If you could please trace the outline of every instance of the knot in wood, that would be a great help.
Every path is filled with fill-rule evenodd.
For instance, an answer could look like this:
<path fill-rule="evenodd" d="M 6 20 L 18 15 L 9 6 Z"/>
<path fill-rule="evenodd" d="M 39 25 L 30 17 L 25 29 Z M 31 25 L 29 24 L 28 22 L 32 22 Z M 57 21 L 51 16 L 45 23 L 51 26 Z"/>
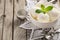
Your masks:
<path fill-rule="evenodd" d="M 3 17 L 6 17 L 6 15 L 3 15 Z"/>

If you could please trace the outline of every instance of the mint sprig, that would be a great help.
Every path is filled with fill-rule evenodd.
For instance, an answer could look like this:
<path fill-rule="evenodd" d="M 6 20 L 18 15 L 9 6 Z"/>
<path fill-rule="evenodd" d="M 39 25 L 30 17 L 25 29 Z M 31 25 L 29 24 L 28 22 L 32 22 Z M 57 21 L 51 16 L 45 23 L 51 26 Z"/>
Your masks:
<path fill-rule="evenodd" d="M 45 8 L 45 11 L 48 12 L 52 10 L 53 8 L 53 6 L 47 6 L 49 7 Z"/>
<path fill-rule="evenodd" d="M 41 9 L 44 10 L 45 8 L 45 7 L 42 3 L 41 5 Z"/>
<path fill-rule="evenodd" d="M 52 10 L 53 8 L 53 6 L 51 6 L 45 7 L 42 3 L 41 5 L 41 9 L 36 9 L 36 11 L 35 12 L 39 14 L 41 13 L 41 12 L 45 14 L 46 13 Z"/>
<path fill-rule="evenodd" d="M 38 8 L 35 12 L 39 14 L 39 13 L 43 12 L 39 9 Z"/>

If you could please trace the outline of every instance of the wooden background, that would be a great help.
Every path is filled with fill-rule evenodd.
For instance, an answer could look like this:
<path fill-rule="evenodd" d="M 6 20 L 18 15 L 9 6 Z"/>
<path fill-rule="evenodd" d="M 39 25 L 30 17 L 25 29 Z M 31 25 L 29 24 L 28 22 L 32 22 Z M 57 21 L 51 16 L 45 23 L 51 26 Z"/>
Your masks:
<path fill-rule="evenodd" d="M 22 8 L 24 8 L 25 4 L 25 0 L 0 0 L 0 40 L 26 40 L 26 30 L 19 27 L 20 23 L 21 25 L 21 20 L 17 19 L 16 15 L 18 11 Z"/>
<path fill-rule="evenodd" d="M 17 13 L 20 9 L 25 7 L 25 0 L 0 0 L 0 40 L 27 40 L 27 36 L 26 38 L 27 34 L 26 36 L 27 30 L 20 28 L 19 26 L 22 22 L 22 21 L 18 19 L 16 15 Z"/>

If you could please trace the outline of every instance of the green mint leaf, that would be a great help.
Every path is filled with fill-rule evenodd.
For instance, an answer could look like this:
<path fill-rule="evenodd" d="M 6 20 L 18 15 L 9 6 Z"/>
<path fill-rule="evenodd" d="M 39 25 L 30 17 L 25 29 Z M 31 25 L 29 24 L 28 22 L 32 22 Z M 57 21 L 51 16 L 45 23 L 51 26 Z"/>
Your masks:
<path fill-rule="evenodd" d="M 44 10 L 45 8 L 45 7 L 42 3 L 41 5 L 41 9 Z"/>
<path fill-rule="evenodd" d="M 53 8 L 53 6 L 47 6 L 49 7 L 45 8 L 45 12 L 51 11 Z"/>
<path fill-rule="evenodd" d="M 38 8 L 35 12 L 39 14 L 39 13 L 43 12 L 39 9 Z"/>

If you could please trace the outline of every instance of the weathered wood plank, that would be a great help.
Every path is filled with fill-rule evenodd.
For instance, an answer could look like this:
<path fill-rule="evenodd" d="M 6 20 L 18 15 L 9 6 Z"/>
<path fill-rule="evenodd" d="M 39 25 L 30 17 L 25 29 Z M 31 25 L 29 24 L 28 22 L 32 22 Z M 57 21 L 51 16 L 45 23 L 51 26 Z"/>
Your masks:
<path fill-rule="evenodd" d="M 1 0 L 0 3 L 0 40 L 2 40 L 3 35 L 2 37 L 3 33 L 2 35 L 3 25 L 3 15 L 2 17 L 4 10 L 4 0 Z"/>
<path fill-rule="evenodd" d="M 5 14 L 6 16 L 4 20 L 4 27 L 3 36 L 3 40 L 12 40 L 12 24 L 13 12 L 13 3 L 10 2 L 10 0 L 4 0 L 6 1 L 5 6 Z M 12 0 L 12 1 L 13 1 L 14 0 Z"/>
<path fill-rule="evenodd" d="M 24 8 L 25 4 L 25 0 L 17 0 L 19 1 L 15 0 L 15 9 L 14 22 L 14 40 L 26 40 L 26 30 L 23 29 L 18 26 L 21 24 L 21 20 L 17 19 L 17 16 L 16 15 L 19 10 L 23 8 Z M 22 23 L 23 23 L 23 22 L 22 21 Z"/>

